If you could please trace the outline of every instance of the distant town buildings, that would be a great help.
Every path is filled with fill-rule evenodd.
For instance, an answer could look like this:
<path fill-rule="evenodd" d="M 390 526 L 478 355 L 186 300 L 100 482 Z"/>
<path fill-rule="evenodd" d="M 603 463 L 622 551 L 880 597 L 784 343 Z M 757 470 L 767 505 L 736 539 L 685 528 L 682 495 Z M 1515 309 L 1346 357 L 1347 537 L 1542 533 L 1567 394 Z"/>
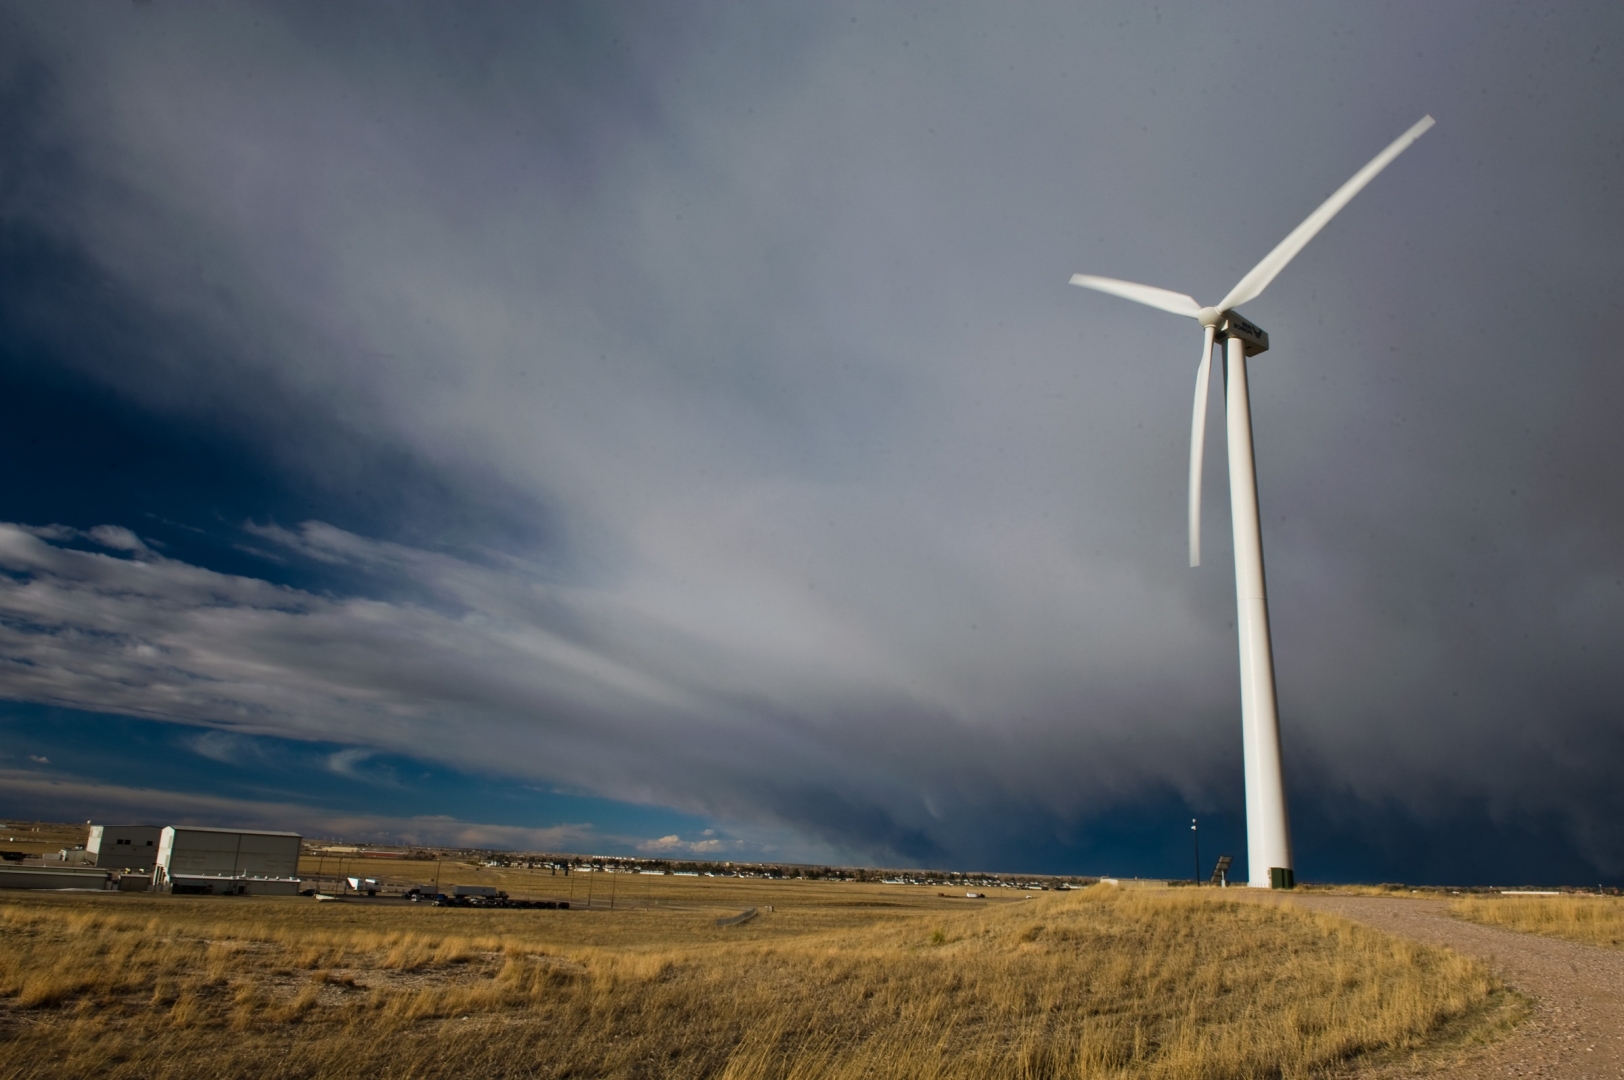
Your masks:
<path fill-rule="evenodd" d="M 75 825 L 38 823 L 13 830 L 38 834 L 43 826 L 50 837 L 49 844 L 31 841 L 31 850 L 6 850 L 5 841 L 23 841 L 22 836 L 0 835 L 0 888 L 154 891 L 183 895 L 313 895 L 320 900 L 393 896 L 470 906 L 570 906 L 563 898 L 512 900 L 497 884 L 479 885 L 441 880 L 440 864 L 446 860 L 479 870 L 540 870 L 555 878 L 591 874 L 843 882 L 938 888 L 942 897 L 985 899 L 989 889 L 1036 891 L 1073 888 L 1092 883 L 1096 878 L 914 869 L 904 870 L 841 866 L 723 862 L 643 856 L 585 855 L 409 845 L 393 847 L 322 840 L 306 845 L 298 833 L 189 826 L 86 824 L 82 834 Z M 433 864 L 433 883 L 366 875 L 377 859 Z M 303 850 L 312 874 L 301 880 L 299 866 Z M 75 833 L 86 838 L 82 844 L 72 842 Z"/>

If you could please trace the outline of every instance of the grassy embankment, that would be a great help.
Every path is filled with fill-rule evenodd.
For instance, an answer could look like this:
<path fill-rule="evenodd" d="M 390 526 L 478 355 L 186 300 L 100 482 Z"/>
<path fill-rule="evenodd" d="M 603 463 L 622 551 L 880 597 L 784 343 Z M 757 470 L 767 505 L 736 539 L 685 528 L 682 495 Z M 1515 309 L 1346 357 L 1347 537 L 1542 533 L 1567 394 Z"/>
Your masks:
<path fill-rule="evenodd" d="M 0 894 L 0 1077 L 91 1075 L 104 1077 L 379 1076 L 946 1077 L 1134 1076 L 1203 1078 L 1297 1076 L 1362 1054 L 1419 1046 L 1447 1025 L 1478 1014 L 1499 992 L 1489 973 L 1469 961 L 1314 912 L 1231 900 L 1216 892 L 1094 889 L 997 902 L 939 898 L 933 889 L 846 884 L 648 878 L 643 905 L 609 911 L 496 911 L 314 902 L 303 898 L 202 898 L 138 895 Z M 775 909 L 739 926 L 717 928 L 716 916 L 771 903 Z"/>
<path fill-rule="evenodd" d="M 1475 922 L 1596 945 L 1624 948 L 1624 898 L 1588 895 L 1571 895 L 1556 897 L 1518 896 L 1466 897 L 1453 902 L 1449 908 L 1453 914 Z"/>

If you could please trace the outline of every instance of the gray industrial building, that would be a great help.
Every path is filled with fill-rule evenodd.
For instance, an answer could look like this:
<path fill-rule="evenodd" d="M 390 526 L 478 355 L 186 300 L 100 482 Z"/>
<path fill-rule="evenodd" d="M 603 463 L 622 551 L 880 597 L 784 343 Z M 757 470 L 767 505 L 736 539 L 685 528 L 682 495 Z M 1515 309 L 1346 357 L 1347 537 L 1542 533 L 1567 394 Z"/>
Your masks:
<path fill-rule="evenodd" d="M 0 864 L 0 889 L 91 890 L 106 890 L 114 876 L 111 872 L 90 867 L 59 865 L 53 866 Z"/>
<path fill-rule="evenodd" d="M 149 872 L 154 869 L 158 844 L 163 830 L 160 826 L 140 825 L 91 825 L 86 846 L 90 864 L 102 868 Z"/>
<path fill-rule="evenodd" d="M 298 864 L 301 836 L 292 833 L 168 826 L 160 832 L 155 863 L 154 888 L 173 893 L 243 895 L 291 895 L 299 892 Z"/>

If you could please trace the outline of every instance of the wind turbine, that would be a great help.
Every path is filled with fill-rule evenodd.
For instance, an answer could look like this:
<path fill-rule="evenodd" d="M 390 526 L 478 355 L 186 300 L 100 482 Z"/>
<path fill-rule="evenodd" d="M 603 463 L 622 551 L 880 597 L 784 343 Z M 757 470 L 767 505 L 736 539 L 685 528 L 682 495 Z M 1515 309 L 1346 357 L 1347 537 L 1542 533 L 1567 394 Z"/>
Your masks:
<path fill-rule="evenodd" d="M 1090 275 L 1074 274 L 1069 282 L 1197 320 L 1203 331 L 1203 346 L 1197 373 L 1192 423 L 1188 499 L 1190 566 L 1200 565 L 1200 504 L 1203 446 L 1211 354 L 1217 337 L 1224 338 L 1228 458 L 1236 575 L 1248 845 L 1249 884 L 1253 887 L 1293 888 L 1294 870 L 1282 772 L 1274 672 L 1266 595 L 1245 358 L 1268 350 L 1268 334 L 1232 309 L 1259 296 L 1285 266 L 1372 179 L 1435 123 L 1430 115 L 1422 118 L 1341 186 L 1234 286 L 1217 305 L 1203 307 L 1190 296 L 1161 288 Z"/>

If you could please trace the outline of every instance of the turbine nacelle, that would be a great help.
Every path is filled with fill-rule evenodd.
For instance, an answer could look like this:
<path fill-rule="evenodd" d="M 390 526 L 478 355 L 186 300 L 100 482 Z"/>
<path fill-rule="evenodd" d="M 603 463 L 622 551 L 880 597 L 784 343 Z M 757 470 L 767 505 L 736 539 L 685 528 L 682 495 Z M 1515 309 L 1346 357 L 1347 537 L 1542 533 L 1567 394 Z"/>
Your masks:
<path fill-rule="evenodd" d="M 1213 306 L 1200 308 L 1195 317 L 1201 326 L 1213 330 L 1217 336 L 1238 338 L 1243 342 L 1246 356 L 1250 357 L 1269 350 L 1268 333 L 1237 312 L 1225 311 Z"/>
<path fill-rule="evenodd" d="M 1269 347 L 1269 340 L 1267 332 L 1236 312 L 1223 312 L 1222 321 L 1217 327 L 1218 333 L 1226 337 L 1240 340 L 1243 344 L 1245 355 L 1249 357 L 1267 351 Z"/>

